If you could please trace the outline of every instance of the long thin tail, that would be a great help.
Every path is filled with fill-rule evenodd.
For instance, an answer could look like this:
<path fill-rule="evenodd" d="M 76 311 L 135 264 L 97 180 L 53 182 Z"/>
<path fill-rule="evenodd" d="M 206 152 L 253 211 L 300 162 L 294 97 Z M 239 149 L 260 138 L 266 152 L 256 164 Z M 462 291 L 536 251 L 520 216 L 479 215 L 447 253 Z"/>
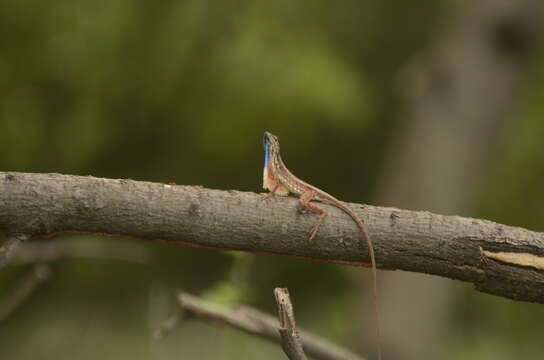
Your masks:
<path fill-rule="evenodd" d="M 353 211 L 345 205 L 340 208 L 350 216 L 356 223 L 361 230 L 362 231 L 364 240 L 366 240 L 369 250 L 371 260 L 373 280 L 373 297 L 374 309 L 376 324 L 376 332 L 377 342 L 376 340 L 377 347 L 378 359 L 381 360 L 382 358 L 381 339 L 380 322 L 379 311 L 378 298 L 377 275 L 377 267 L 374 253 L 374 249 L 373 244 L 368 234 L 367 228 L 361 219 L 355 215 Z"/>

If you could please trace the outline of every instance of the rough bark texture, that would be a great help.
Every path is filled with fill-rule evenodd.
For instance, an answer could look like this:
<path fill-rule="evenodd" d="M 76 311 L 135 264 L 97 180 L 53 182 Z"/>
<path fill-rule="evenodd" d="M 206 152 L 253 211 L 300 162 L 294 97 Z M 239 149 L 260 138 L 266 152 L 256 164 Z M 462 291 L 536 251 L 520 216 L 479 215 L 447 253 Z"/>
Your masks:
<path fill-rule="evenodd" d="M 48 236 L 66 232 L 95 233 L 176 242 L 181 244 L 214 248 L 271 253 L 353 265 L 366 265 L 369 261 L 369 254 L 358 228 L 350 218 L 334 207 L 323 205 L 328 214 L 314 241 L 308 241 L 308 231 L 315 221 L 314 214 L 300 214 L 297 210 L 297 200 L 293 198 L 274 197 L 264 201 L 257 193 L 213 190 L 190 186 L 180 186 L 156 183 L 54 174 L 0 173 L 0 228 L 8 233 Z M 544 234 L 483 220 L 356 204 L 350 204 L 351 208 L 365 221 L 374 242 L 377 262 L 382 269 L 398 269 L 433 274 L 474 283 L 478 290 L 512 299 L 539 302 L 544 302 L 544 273 L 541 266 L 544 261 Z"/>

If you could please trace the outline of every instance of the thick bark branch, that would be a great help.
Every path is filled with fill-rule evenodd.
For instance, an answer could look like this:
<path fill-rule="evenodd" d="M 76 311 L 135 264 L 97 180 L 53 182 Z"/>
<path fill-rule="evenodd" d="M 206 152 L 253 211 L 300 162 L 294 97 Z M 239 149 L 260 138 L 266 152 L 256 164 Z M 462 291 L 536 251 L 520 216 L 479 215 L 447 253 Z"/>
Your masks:
<path fill-rule="evenodd" d="M 331 262 L 364 265 L 369 262 L 369 255 L 363 238 L 352 220 L 334 207 L 323 205 L 328 214 L 316 238 L 312 241 L 308 241 L 308 231 L 315 221 L 313 214 L 298 214 L 296 199 L 279 197 L 263 200 L 258 194 L 247 192 L 211 190 L 200 187 L 170 185 L 157 183 L 52 174 L 0 173 L 0 228 L 9 233 L 49 236 L 65 232 L 97 233 L 175 242 L 185 245 L 278 254 Z M 374 242 L 377 262 L 382 269 L 398 269 L 433 274 L 474 283 L 480 291 L 518 300 L 544 302 L 544 234 L 483 220 L 355 204 L 349 206 L 368 224 L 370 235 Z"/>

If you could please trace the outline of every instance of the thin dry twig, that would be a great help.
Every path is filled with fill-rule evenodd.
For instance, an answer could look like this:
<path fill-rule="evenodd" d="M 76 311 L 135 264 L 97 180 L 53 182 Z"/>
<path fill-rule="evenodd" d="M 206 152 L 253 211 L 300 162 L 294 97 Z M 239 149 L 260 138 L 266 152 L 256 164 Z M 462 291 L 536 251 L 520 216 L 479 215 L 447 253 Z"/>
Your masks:
<path fill-rule="evenodd" d="M 23 241 L 29 238 L 29 235 L 19 234 L 9 234 L 6 238 L 0 245 L 0 269 L 4 267 L 9 263 L 16 252 L 16 250 Z"/>
<path fill-rule="evenodd" d="M 307 358 L 304 352 L 298 332 L 296 328 L 294 313 L 294 311 L 287 288 L 275 288 L 274 294 L 278 308 L 278 315 L 280 326 L 279 331 L 281 338 L 282 347 L 286 355 L 292 360 L 306 360 Z"/>
<path fill-rule="evenodd" d="M 153 262 L 153 256 L 144 245 L 129 243 L 101 243 L 92 238 L 60 239 L 44 242 L 28 242 L 20 246 L 18 245 L 28 238 L 27 235 L 9 236 L 0 250 L 0 269 L 3 265 L 10 266 L 33 265 L 18 281 L 13 290 L 0 299 L 0 322 L 11 315 L 37 288 L 50 278 L 51 274 L 50 267 L 46 263 L 72 258 L 116 260 L 147 264 Z"/>
<path fill-rule="evenodd" d="M 183 316 L 183 310 L 178 308 L 179 311 L 177 311 L 170 317 L 162 322 L 160 326 L 154 333 L 154 337 L 157 339 L 162 339 L 166 337 L 170 333 L 177 328 L 181 321 Z"/>
<path fill-rule="evenodd" d="M 139 264 L 149 264 L 153 262 L 153 255 L 145 245 L 132 242 L 116 242 L 116 243 L 101 241 L 91 237 L 79 237 L 77 238 L 63 239 L 59 238 L 51 241 L 27 242 L 12 257 L 9 265 L 17 265 L 52 262 L 63 260 L 69 258 L 114 260 L 138 263 Z"/>
<path fill-rule="evenodd" d="M 0 299 L 0 322 L 3 321 L 16 311 L 26 299 L 27 299 L 44 283 L 51 277 L 51 271 L 49 265 L 40 264 L 35 265 L 24 274 L 15 286 L 13 290 Z"/>
<path fill-rule="evenodd" d="M 278 331 L 280 324 L 277 318 L 247 306 L 243 306 L 233 309 L 211 304 L 197 297 L 182 292 L 178 294 L 178 299 L 181 307 L 186 315 L 190 315 L 200 319 L 228 325 L 250 334 L 255 335 L 279 344 L 282 340 Z M 299 330 L 300 339 L 307 355 L 313 359 L 322 360 L 364 360 L 364 358 L 325 339 L 307 332 L 303 330 Z"/>

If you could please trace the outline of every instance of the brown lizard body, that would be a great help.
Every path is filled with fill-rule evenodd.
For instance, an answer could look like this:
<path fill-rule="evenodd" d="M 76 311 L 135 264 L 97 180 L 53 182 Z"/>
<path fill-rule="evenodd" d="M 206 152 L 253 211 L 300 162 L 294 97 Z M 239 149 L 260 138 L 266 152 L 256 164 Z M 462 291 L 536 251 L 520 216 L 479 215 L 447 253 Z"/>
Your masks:
<path fill-rule="evenodd" d="M 349 207 L 339 200 L 324 191 L 301 180 L 291 173 L 285 165 L 281 157 L 278 138 L 269 132 L 265 132 L 264 136 L 265 156 L 265 163 L 263 175 L 263 188 L 270 190 L 266 197 L 274 195 L 288 196 L 291 193 L 299 197 L 299 203 L 302 208 L 308 209 L 319 214 L 318 218 L 314 226 L 310 229 L 309 239 L 313 240 L 326 214 L 325 210 L 310 201 L 317 201 L 337 207 L 351 217 L 363 233 L 363 237 L 366 241 L 368 246 L 372 266 L 374 303 L 377 328 L 377 343 L 378 359 L 381 359 L 380 333 L 379 326 L 379 315 L 377 299 L 377 275 L 376 264 L 373 246 L 366 227 L 362 221 Z"/>

